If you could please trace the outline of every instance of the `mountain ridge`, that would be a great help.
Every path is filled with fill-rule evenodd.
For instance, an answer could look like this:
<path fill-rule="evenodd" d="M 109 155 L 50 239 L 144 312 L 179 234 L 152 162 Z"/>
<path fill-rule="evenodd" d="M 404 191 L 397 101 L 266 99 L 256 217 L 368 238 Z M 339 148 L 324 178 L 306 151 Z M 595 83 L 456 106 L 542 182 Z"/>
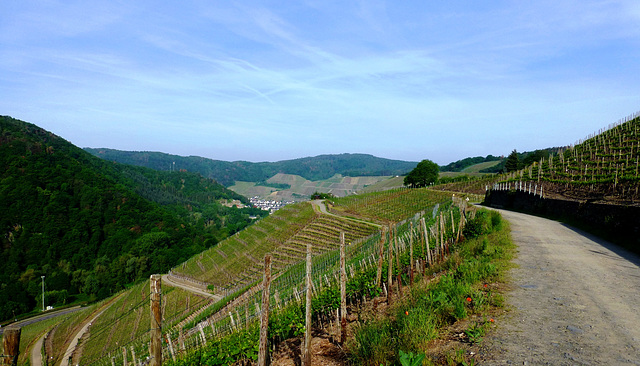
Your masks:
<path fill-rule="evenodd" d="M 140 151 L 127 151 L 105 148 L 83 148 L 88 152 L 103 159 L 123 163 L 148 167 L 159 170 L 183 169 L 198 172 L 204 176 L 215 180 L 227 187 L 233 185 L 235 181 L 250 181 L 257 182 L 266 180 L 278 173 L 298 175 L 312 181 L 327 179 L 337 174 L 345 176 L 377 176 L 404 175 L 414 168 L 417 162 L 388 159 L 360 153 L 324 154 L 312 157 L 306 157 L 275 162 L 261 162 L 255 163 L 241 160 L 232 162 L 212 159 L 196 156 L 180 156 L 160 152 Z"/>

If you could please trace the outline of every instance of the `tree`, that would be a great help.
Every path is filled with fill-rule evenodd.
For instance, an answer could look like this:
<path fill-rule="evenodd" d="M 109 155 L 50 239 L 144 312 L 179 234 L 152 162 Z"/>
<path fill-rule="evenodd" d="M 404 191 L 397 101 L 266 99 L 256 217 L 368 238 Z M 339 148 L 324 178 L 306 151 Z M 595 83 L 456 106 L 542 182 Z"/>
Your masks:
<path fill-rule="evenodd" d="M 514 149 L 507 158 L 505 164 L 505 168 L 506 172 L 508 172 L 517 171 L 519 166 L 519 160 L 517 151 Z"/>
<path fill-rule="evenodd" d="M 420 162 L 404 179 L 404 185 L 414 187 L 425 187 L 429 185 L 437 182 L 438 178 L 439 170 L 439 166 L 435 163 L 430 160 L 425 159 Z"/>

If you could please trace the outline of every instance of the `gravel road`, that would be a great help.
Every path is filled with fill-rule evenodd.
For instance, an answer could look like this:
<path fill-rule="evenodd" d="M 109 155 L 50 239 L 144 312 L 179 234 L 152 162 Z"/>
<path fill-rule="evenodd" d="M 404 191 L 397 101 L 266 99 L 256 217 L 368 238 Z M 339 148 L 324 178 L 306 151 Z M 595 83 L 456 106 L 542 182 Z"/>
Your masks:
<path fill-rule="evenodd" d="M 557 222 L 523 214 L 501 210 L 502 216 L 511 223 L 513 240 L 518 247 L 517 267 L 511 271 L 513 289 L 506 294 L 507 314 L 499 320 L 496 330 L 484 340 L 478 363 L 484 365 L 640 365 L 640 258 L 635 255 L 585 233 Z"/>

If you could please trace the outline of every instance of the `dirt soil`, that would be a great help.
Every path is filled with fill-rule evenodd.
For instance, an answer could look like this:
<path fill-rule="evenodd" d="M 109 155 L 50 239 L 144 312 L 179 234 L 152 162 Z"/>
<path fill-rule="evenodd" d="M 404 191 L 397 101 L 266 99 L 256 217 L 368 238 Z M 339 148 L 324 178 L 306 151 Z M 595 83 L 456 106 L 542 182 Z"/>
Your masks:
<path fill-rule="evenodd" d="M 476 357 L 476 365 L 640 365 L 640 257 L 578 230 L 557 222 L 523 214 L 501 210 L 502 216 L 511 223 L 513 240 L 518 247 L 519 253 L 515 263 L 519 266 L 512 270 L 511 291 L 506 292 L 507 315 L 498 318 L 495 331 L 484 340 Z"/>

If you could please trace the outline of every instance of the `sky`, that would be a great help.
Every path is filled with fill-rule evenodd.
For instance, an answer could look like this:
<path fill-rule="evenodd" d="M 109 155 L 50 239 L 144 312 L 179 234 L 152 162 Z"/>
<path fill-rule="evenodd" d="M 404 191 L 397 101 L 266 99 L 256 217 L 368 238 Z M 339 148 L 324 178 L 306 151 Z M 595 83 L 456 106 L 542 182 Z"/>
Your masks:
<path fill-rule="evenodd" d="M 514 149 L 521 151 L 567 145 L 640 110 L 640 4 L 637 0 L 437 1 L 411 0 L 376 1 L 288 0 L 279 1 L 187 0 L 180 1 L 92 0 L 4 0 L 0 2 L 0 113 L 36 124 L 80 146 L 201 156 L 218 160 L 276 161 L 323 154 L 364 153 L 391 159 L 418 161 L 428 158 L 442 165 L 470 156 L 507 155 Z"/>

